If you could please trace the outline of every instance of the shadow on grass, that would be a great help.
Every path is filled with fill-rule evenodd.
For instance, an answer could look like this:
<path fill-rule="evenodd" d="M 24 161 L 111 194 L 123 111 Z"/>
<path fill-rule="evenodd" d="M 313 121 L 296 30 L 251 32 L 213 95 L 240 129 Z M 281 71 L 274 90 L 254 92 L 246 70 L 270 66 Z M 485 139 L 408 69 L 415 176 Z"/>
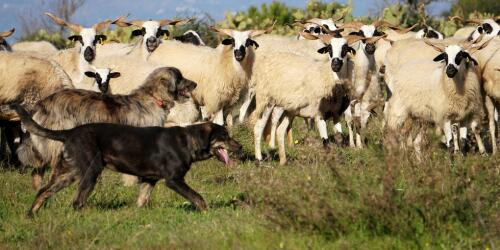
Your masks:
<path fill-rule="evenodd" d="M 94 205 L 96 209 L 103 211 L 112 210 L 118 210 L 132 205 L 125 201 L 112 200 L 110 201 L 97 201 L 93 202 L 93 206 Z"/>

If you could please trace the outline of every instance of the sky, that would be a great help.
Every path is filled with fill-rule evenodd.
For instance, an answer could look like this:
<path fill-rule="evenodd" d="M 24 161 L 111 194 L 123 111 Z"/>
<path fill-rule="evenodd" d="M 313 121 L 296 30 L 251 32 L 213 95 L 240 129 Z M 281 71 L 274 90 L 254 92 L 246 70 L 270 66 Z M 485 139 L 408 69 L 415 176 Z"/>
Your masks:
<path fill-rule="evenodd" d="M 227 11 L 233 12 L 245 10 L 252 5 L 258 6 L 264 3 L 269 3 L 273 0 L 86 0 L 85 4 L 80 8 L 73 18 L 73 22 L 86 26 L 91 25 L 97 21 L 109 18 L 111 19 L 121 15 L 131 14 L 129 18 L 134 19 L 148 19 L 171 18 L 175 16 L 186 16 L 186 12 L 195 14 L 205 12 L 211 15 L 216 20 L 220 20 L 224 18 L 224 12 Z M 47 4 L 53 0 L 0 0 L 0 31 L 8 30 L 13 27 L 20 29 L 18 18 L 19 15 L 41 15 L 46 9 Z M 354 16 L 361 16 L 373 13 L 385 2 L 397 2 L 397 0 L 353 0 L 353 12 Z M 450 7 L 449 0 L 439 2 L 428 7 L 429 14 L 437 15 Z M 296 7 L 304 7 L 308 0 L 280 0 L 285 4 Z M 336 2 L 345 3 L 348 0 L 339 0 Z M 14 39 L 18 37 L 19 33 L 17 34 Z"/>

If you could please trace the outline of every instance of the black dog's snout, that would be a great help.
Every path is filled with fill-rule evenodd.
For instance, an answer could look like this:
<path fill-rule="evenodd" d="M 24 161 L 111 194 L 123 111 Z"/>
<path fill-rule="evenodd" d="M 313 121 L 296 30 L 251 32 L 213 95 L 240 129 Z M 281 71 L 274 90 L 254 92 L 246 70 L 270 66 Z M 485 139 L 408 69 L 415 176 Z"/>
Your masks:
<path fill-rule="evenodd" d="M 339 72 L 341 69 L 343 65 L 343 61 L 342 60 L 338 58 L 334 58 L 331 63 L 331 67 L 334 72 Z"/>
<path fill-rule="evenodd" d="M 374 54 L 376 48 L 374 44 L 368 43 L 367 43 L 365 47 L 365 51 L 369 54 L 371 55 Z"/>
<path fill-rule="evenodd" d="M 245 58 L 246 52 L 244 47 L 242 46 L 238 49 L 234 50 L 234 54 L 235 58 L 237 61 L 241 61 Z"/>
<path fill-rule="evenodd" d="M 95 58 L 95 53 L 94 49 L 93 49 L 90 47 L 86 47 L 86 49 L 84 51 L 84 59 L 88 62 L 92 62 Z"/>
<path fill-rule="evenodd" d="M 457 73 L 458 71 L 455 66 L 451 65 L 448 65 L 446 69 L 446 73 L 449 78 L 453 78 Z"/>

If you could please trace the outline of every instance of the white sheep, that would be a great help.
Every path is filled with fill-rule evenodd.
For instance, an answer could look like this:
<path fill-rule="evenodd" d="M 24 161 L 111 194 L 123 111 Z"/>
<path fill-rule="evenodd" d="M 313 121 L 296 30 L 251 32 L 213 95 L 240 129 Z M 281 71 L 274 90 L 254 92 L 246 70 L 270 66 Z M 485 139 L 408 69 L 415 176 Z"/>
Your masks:
<path fill-rule="evenodd" d="M 473 24 L 478 25 L 473 29 L 470 27 L 465 27 L 460 29 L 455 33 L 454 37 L 461 39 L 465 38 L 469 41 L 474 41 L 478 39 L 482 34 L 487 39 L 495 37 L 500 35 L 500 25 L 496 22 L 500 19 L 496 18 L 486 19 L 482 20 L 478 19 L 471 19 L 465 20 L 459 16 L 455 16 L 450 19 L 453 20 L 457 20 L 467 24 Z"/>
<path fill-rule="evenodd" d="M 30 111 L 36 103 L 40 100 L 59 90 L 66 88 L 73 88 L 70 78 L 60 66 L 54 62 L 16 52 L 0 52 L 0 104 L 5 104 L 11 102 L 19 102 Z"/>
<path fill-rule="evenodd" d="M 256 92 L 256 109 L 255 113 L 257 120 L 254 127 L 255 156 L 258 161 L 262 160 L 260 142 L 265 126 L 275 106 L 284 109 L 285 115 L 277 130 L 278 141 L 280 156 L 280 164 L 286 163 L 286 156 L 284 146 L 284 137 L 289 128 L 294 116 L 298 116 L 315 119 L 321 137 L 325 146 L 329 145 L 325 119 L 332 117 L 337 120 L 349 103 L 345 82 L 349 80 L 349 68 L 353 68 L 346 55 L 355 51 L 348 45 L 364 38 L 354 37 L 344 38 L 321 34 L 321 38 L 326 45 L 317 52 L 329 54 L 331 59 L 327 61 L 317 61 L 313 59 L 292 53 L 282 52 L 259 54 L 256 58 L 253 76 L 251 80 Z M 303 74 L 303 69 L 308 69 L 311 74 Z"/>
<path fill-rule="evenodd" d="M 220 34 L 231 37 L 222 41 L 222 44 L 215 48 L 185 44 L 178 41 L 167 41 L 161 44 L 150 56 L 148 61 L 159 64 L 173 66 L 179 68 L 187 78 L 192 80 L 198 83 L 198 87 L 193 92 L 193 97 L 198 104 L 202 107 L 202 114 L 204 118 L 208 118 L 219 124 L 224 124 L 223 110 L 232 106 L 238 101 L 241 91 L 246 88 L 252 72 L 252 68 L 254 64 L 254 53 L 253 46 L 258 47 L 258 45 L 252 38 L 271 31 L 272 30 L 259 30 L 239 31 L 228 29 L 213 29 Z"/>
<path fill-rule="evenodd" d="M 440 65 L 430 62 L 430 58 L 426 59 L 409 60 L 398 67 L 391 78 L 391 89 L 392 95 L 388 102 L 386 113 L 386 120 L 388 128 L 392 131 L 397 131 L 407 119 L 418 119 L 436 124 L 441 127 L 445 127 L 445 123 L 470 121 L 472 130 L 476 138 L 481 153 L 485 152 L 478 128 L 478 122 L 482 116 L 483 112 L 480 76 L 475 66 L 477 63 L 470 55 L 483 47 L 475 47 L 471 44 L 451 44 L 446 46 L 438 43 L 433 43 L 425 38 L 424 42 L 441 53 L 433 60 L 437 62 L 444 61 L 446 65 Z M 420 141 L 422 134 L 422 130 L 417 137 L 416 144 Z M 419 145 L 415 145 L 418 153 Z M 447 135 L 448 139 L 452 135 Z"/>
<path fill-rule="evenodd" d="M 85 28 L 79 25 L 70 23 L 50 13 L 44 13 L 53 20 L 56 24 L 66 26 L 76 34 L 69 37 L 67 39 L 77 42 L 74 48 L 67 49 L 58 51 L 54 53 L 44 53 L 24 52 L 38 57 L 52 60 L 58 63 L 66 72 L 74 83 L 81 82 L 85 77 L 83 73 L 91 69 L 91 65 L 96 56 L 96 44 L 100 41 L 106 40 L 106 36 L 97 33 L 101 31 L 107 27 L 111 22 L 111 20 L 107 20 L 100 22 L 89 28 Z"/>

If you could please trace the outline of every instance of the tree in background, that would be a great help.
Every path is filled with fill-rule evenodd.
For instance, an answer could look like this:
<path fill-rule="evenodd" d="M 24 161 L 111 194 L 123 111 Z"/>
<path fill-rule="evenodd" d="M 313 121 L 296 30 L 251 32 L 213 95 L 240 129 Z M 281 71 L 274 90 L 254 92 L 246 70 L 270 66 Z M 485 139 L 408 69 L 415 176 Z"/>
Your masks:
<path fill-rule="evenodd" d="M 464 17 L 468 17 L 472 14 L 477 12 L 482 13 L 487 13 L 492 16 L 496 16 L 500 15 L 500 0 L 456 0 L 451 9 L 450 13 L 459 15 Z"/>
<path fill-rule="evenodd" d="M 23 14 L 18 15 L 19 22 L 21 26 L 22 34 L 21 40 L 33 41 L 42 40 L 47 40 L 53 43 L 57 48 L 63 48 L 67 46 L 69 42 L 65 39 L 63 37 L 65 31 L 65 27 L 56 24 L 49 20 L 46 16 L 39 13 L 40 6 L 38 6 L 33 9 L 27 11 Z M 71 19 L 78 10 L 81 7 L 85 4 L 85 0 L 54 0 L 47 3 L 41 1 L 41 6 L 45 9 L 66 21 L 71 22 Z"/>

